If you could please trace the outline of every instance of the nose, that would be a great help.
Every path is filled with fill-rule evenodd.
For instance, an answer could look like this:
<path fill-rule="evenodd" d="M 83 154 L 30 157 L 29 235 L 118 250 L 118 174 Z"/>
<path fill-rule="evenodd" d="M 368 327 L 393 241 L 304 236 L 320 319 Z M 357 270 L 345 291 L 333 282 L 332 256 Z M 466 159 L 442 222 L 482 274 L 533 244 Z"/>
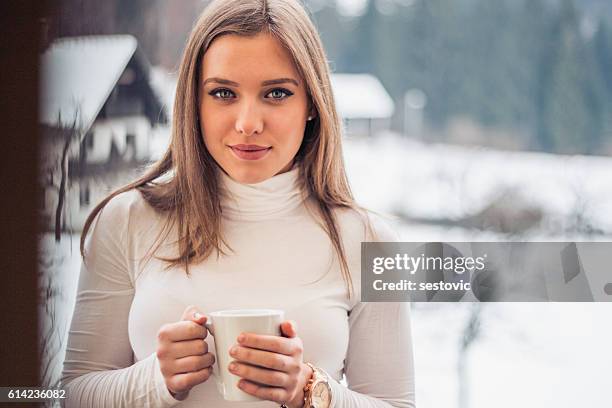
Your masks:
<path fill-rule="evenodd" d="M 263 130 L 263 115 L 256 102 L 252 101 L 245 101 L 241 107 L 237 116 L 235 126 L 235 130 L 239 133 L 246 136 L 251 136 L 257 134 L 261 134 Z"/>

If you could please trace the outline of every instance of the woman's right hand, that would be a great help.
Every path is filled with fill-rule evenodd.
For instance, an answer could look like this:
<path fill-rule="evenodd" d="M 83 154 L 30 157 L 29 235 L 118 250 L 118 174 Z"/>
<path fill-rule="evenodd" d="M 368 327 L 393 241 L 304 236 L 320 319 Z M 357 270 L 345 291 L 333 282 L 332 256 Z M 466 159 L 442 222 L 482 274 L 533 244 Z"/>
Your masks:
<path fill-rule="evenodd" d="M 204 340 L 207 334 L 207 329 L 203 326 L 207 318 L 193 306 L 189 306 L 183 313 L 181 321 L 163 325 L 158 332 L 157 356 L 160 368 L 167 387 L 174 397 L 181 400 L 186 398 L 191 388 L 208 380 L 212 373 L 215 356 L 208 352 L 208 345 Z"/>

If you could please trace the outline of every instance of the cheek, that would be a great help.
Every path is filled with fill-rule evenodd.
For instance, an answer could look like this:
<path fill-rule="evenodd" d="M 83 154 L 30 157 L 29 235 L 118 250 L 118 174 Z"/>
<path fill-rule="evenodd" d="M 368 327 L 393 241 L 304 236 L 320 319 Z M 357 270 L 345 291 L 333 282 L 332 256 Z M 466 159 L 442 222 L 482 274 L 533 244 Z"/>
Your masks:
<path fill-rule="evenodd" d="M 277 115 L 267 122 L 270 133 L 274 135 L 277 140 L 282 146 L 284 150 L 297 150 L 301 144 L 304 135 L 305 123 L 301 124 L 301 117 L 298 115 L 284 114 Z"/>
<path fill-rule="evenodd" d="M 227 135 L 233 126 L 233 123 L 230 116 L 220 111 L 216 111 L 204 108 L 200 110 L 201 131 L 206 145 L 209 149 L 215 149 L 218 145 L 222 143 L 224 135 Z"/>
<path fill-rule="evenodd" d="M 220 142 L 219 131 L 218 123 L 209 120 L 205 122 L 202 128 L 202 133 L 205 143 L 209 148 L 213 148 L 215 144 Z"/>

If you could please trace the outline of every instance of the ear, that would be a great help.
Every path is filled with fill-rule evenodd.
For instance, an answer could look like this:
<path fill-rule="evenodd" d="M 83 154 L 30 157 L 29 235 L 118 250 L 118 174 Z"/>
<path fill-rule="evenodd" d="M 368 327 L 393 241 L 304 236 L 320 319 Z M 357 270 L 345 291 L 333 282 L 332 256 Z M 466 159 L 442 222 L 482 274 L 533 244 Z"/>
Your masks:
<path fill-rule="evenodd" d="M 308 117 L 310 118 L 312 118 L 308 120 L 311 120 L 317 117 L 318 115 L 317 111 L 313 104 L 311 100 L 309 100 L 308 107 L 309 107 L 308 112 Z"/>

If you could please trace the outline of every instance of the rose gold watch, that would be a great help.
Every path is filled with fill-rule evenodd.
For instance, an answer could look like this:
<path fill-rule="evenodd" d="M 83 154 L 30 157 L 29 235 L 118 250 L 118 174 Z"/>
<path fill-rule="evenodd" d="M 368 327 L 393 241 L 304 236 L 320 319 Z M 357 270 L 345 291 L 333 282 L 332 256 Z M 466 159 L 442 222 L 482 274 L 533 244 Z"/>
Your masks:
<path fill-rule="evenodd" d="M 304 408 L 329 408 L 331 405 L 331 399 L 332 393 L 327 374 L 310 363 L 305 363 L 313 370 L 313 374 L 304 389 Z"/>

